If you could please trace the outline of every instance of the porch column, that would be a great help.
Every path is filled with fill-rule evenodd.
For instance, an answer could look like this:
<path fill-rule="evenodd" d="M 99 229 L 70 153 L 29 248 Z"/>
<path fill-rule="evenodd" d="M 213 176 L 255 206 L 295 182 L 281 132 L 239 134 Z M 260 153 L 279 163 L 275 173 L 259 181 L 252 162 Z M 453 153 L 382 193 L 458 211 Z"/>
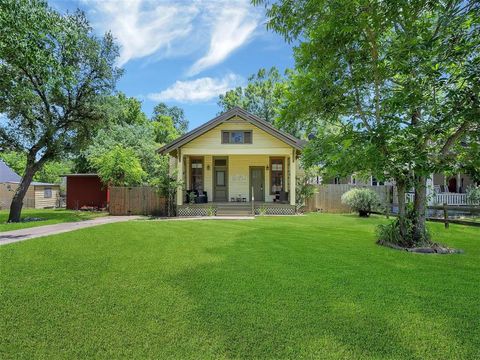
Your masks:
<path fill-rule="evenodd" d="M 182 185 L 177 187 L 177 205 L 182 205 L 183 203 L 183 177 L 184 179 L 183 172 L 183 167 L 182 156 L 180 150 L 181 149 L 178 149 L 177 158 L 177 182 Z"/>
<path fill-rule="evenodd" d="M 434 205 L 435 201 L 434 196 L 434 176 L 432 173 L 428 179 L 427 177 L 427 186 L 426 191 L 427 191 L 426 195 L 427 197 L 428 205 Z"/>
<path fill-rule="evenodd" d="M 461 175 L 459 172 L 457 175 L 456 188 L 456 192 L 459 193 L 460 193 L 462 189 L 461 188 Z"/>
<path fill-rule="evenodd" d="M 295 150 L 293 150 L 292 154 L 290 157 L 290 203 L 291 205 L 295 205 L 296 193 L 296 167 L 295 154 Z"/>

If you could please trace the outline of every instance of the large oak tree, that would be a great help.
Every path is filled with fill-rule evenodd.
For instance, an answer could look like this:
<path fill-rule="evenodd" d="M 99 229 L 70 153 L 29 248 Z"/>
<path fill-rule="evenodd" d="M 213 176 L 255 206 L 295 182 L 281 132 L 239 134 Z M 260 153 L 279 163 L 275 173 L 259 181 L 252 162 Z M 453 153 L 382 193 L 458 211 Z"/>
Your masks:
<path fill-rule="evenodd" d="M 289 114 L 283 115 L 292 121 L 309 121 L 308 128 L 317 129 L 316 137 L 306 154 L 310 163 L 321 164 L 335 172 L 345 174 L 357 171 L 369 172 L 379 178 L 393 178 L 397 182 L 400 208 L 400 230 L 409 247 L 428 241 L 425 226 L 427 176 L 434 172 L 442 171 L 453 164 L 458 153 L 455 149 L 461 141 L 467 147 L 474 146 L 480 130 L 480 55 L 480 5 L 478 1 L 451 0 L 401 0 L 389 1 L 367 0 L 303 0 L 274 2 L 259 0 L 254 2 L 267 6 L 267 26 L 283 35 L 287 41 L 294 42 L 295 71 L 291 78 Z M 414 211 L 410 214 L 411 231 L 406 228 L 405 191 L 411 185 L 415 190 Z"/>
<path fill-rule="evenodd" d="M 94 35 L 83 13 L 79 12 L 63 15 L 49 7 L 45 1 L 37 0 L 5 0 L 0 3 L 0 113 L 4 113 L 8 120 L 0 124 L 0 147 L 27 153 L 26 166 L 19 186 L 13 198 L 10 210 L 9 221 L 16 222 L 20 220 L 23 198 L 34 176 L 47 161 L 56 159 L 79 148 L 98 124 L 105 122 L 105 115 L 101 107 L 103 97 L 110 94 L 121 72 L 115 65 L 118 50 L 110 33 L 101 38 Z"/>

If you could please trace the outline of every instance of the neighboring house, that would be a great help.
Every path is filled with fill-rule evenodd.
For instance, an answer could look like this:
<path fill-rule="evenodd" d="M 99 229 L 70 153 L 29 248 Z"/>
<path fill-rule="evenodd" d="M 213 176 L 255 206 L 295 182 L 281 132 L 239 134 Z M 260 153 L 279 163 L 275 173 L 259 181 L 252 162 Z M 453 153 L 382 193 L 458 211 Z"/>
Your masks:
<path fill-rule="evenodd" d="M 24 207 L 33 208 L 52 208 L 58 206 L 60 194 L 60 185 L 50 183 L 32 182 L 29 187 L 23 201 Z M 17 174 L 2 161 L 0 159 L 0 209 L 9 208 L 14 194 L 22 178 Z"/>
<path fill-rule="evenodd" d="M 171 163 L 177 174 L 177 179 L 185 185 L 178 189 L 176 202 L 180 209 L 189 202 L 222 204 L 229 203 L 250 203 L 253 197 L 255 204 L 276 205 L 290 210 L 295 206 L 296 178 L 301 170 L 299 166 L 299 157 L 305 142 L 275 128 L 271 124 L 237 107 L 193 130 L 161 148 L 158 152 L 171 155 Z"/>
<path fill-rule="evenodd" d="M 106 208 L 108 201 L 108 187 L 103 184 L 97 174 L 69 174 L 65 175 L 61 175 L 66 177 L 66 209 L 77 210 L 83 207 Z"/>

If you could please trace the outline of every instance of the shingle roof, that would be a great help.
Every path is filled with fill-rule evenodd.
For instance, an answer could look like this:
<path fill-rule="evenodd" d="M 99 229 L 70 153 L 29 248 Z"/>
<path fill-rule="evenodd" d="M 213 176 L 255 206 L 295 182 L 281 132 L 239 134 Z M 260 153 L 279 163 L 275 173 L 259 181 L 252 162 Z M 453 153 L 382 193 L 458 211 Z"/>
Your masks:
<path fill-rule="evenodd" d="M 165 154 L 180 147 L 217 126 L 222 123 L 236 116 L 238 116 L 244 119 L 263 130 L 275 137 L 281 140 L 295 148 L 301 150 L 306 142 L 276 128 L 271 124 L 255 115 L 252 114 L 244 110 L 239 107 L 235 107 L 200 126 L 183 135 L 172 142 L 164 146 L 158 150 L 160 153 Z"/>
<path fill-rule="evenodd" d="M 7 182 L 19 182 L 22 178 L 17 174 L 1 160 L 0 161 L 0 183 Z"/>

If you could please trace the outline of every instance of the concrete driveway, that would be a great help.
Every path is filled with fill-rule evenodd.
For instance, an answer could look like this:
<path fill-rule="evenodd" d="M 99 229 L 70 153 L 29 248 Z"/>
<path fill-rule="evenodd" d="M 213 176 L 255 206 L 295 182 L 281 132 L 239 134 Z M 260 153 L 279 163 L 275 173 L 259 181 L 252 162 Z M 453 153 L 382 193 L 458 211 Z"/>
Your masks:
<path fill-rule="evenodd" d="M 76 222 L 68 222 L 50 225 L 47 225 L 29 228 L 4 232 L 0 232 L 0 246 L 39 237 L 62 233 L 99 225 L 140 219 L 144 217 L 140 216 L 106 216 L 94 219 Z"/>

